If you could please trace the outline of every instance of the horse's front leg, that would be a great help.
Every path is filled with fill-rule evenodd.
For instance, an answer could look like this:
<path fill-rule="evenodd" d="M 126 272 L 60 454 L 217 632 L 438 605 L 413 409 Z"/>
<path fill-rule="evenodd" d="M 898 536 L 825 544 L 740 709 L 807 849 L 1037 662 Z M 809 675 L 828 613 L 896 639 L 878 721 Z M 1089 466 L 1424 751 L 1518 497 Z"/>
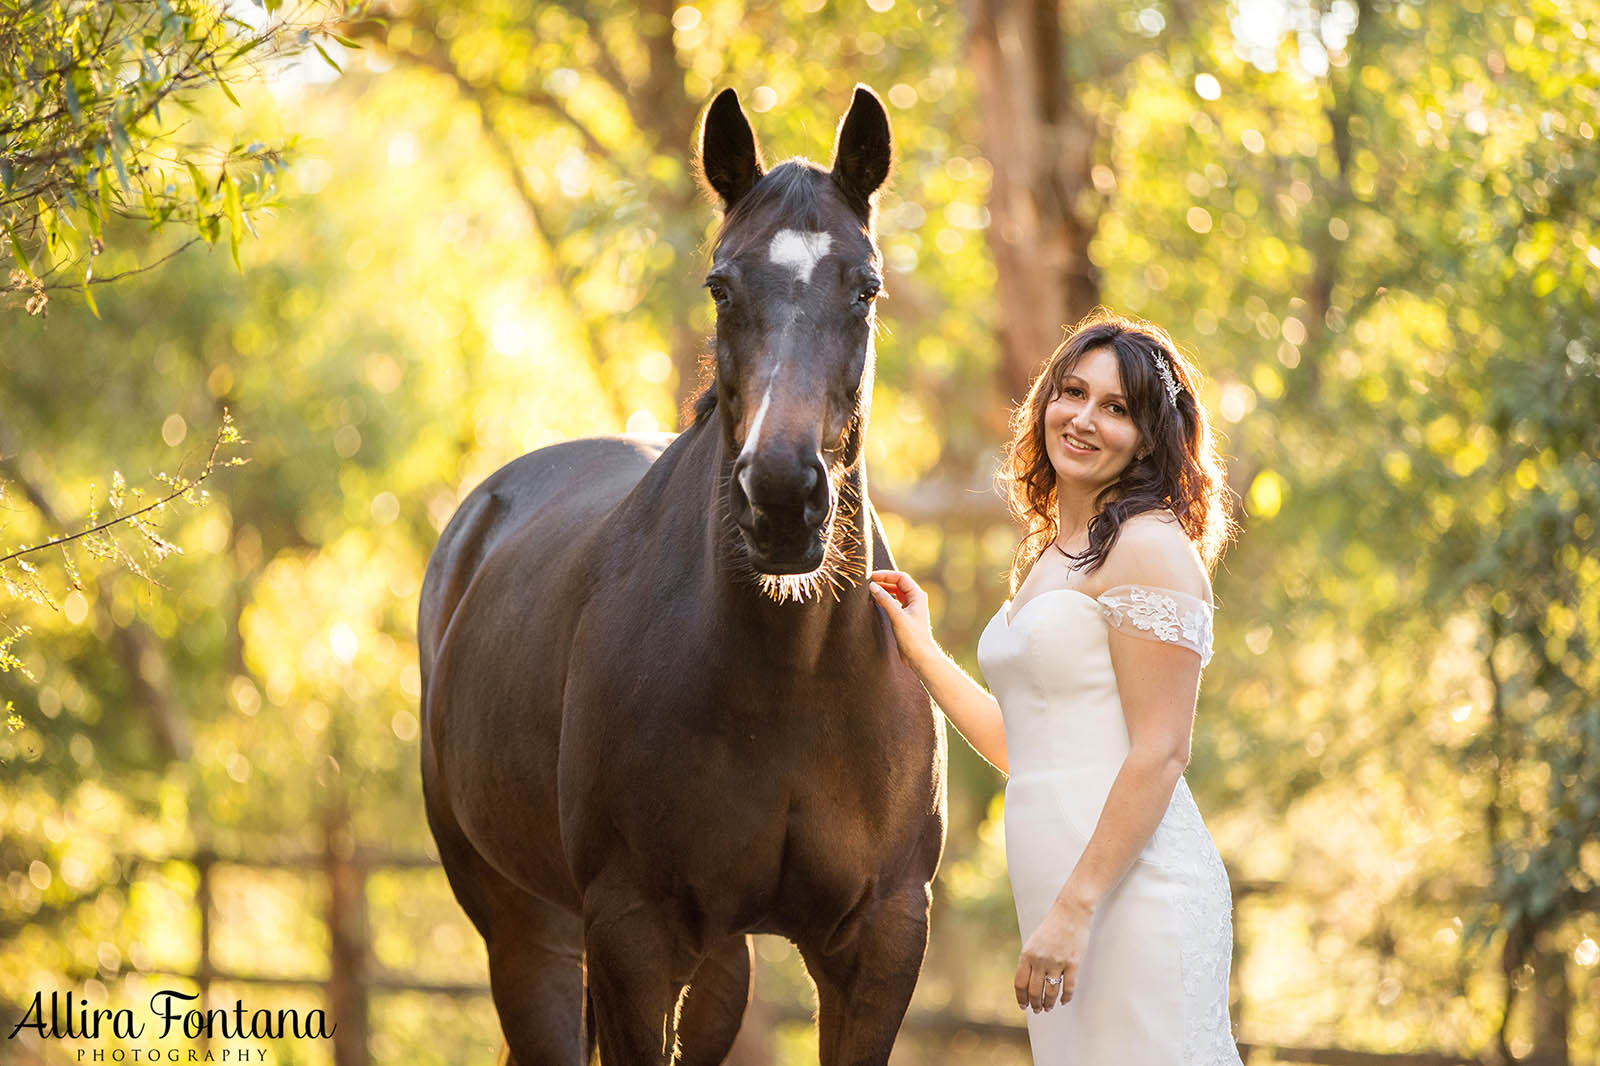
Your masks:
<path fill-rule="evenodd" d="M 601 1062 L 606 1066 L 666 1066 L 677 1059 L 676 1011 L 679 998 L 698 960 L 684 950 L 684 937 L 669 916 L 623 879 L 603 876 L 599 882 L 586 887 L 584 895 L 584 932 L 588 991 L 594 1012 Z"/>
<path fill-rule="evenodd" d="M 817 945 L 800 944 L 802 955 L 817 987 L 819 1002 L 819 1041 L 821 1066 L 885 1066 L 918 979 L 927 944 L 930 896 L 927 884 L 913 882 L 879 903 L 874 910 L 860 918 L 859 933 L 845 946 L 829 953 Z"/>

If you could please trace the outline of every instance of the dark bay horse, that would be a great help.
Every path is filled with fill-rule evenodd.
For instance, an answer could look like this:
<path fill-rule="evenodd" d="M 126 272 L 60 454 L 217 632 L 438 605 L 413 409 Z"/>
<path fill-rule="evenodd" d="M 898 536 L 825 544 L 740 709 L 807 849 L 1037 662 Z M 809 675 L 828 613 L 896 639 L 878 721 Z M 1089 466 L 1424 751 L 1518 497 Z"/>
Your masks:
<path fill-rule="evenodd" d="M 487 943 L 493 998 L 517 1066 L 583 1066 L 598 1048 L 604 1066 L 721 1063 L 738 1031 L 751 987 L 750 933 L 774 933 L 795 941 L 818 988 L 822 1066 L 885 1064 L 925 956 L 932 879 L 944 844 L 945 728 L 867 594 L 865 574 L 892 563 L 869 500 L 863 458 L 874 370 L 873 328 L 882 261 L 873 234 L 874 195 L 890 171 L 890 126 L 880 100 L 860 86 L 838 132 L 832 169 L 793 159 L 768 171 L 734 91 L 719 94 L 701 121 L 701 173 L 725 209 L 706 284 L 717 308 L 713 381 L 697 402 L 692 426 L 675 438 L 598 438 L 555 444 L 509 463 L 467 497 L 427 566 L 418 622 L 423 692 L 422 772 L 427 815 L 454 893 Z"/>

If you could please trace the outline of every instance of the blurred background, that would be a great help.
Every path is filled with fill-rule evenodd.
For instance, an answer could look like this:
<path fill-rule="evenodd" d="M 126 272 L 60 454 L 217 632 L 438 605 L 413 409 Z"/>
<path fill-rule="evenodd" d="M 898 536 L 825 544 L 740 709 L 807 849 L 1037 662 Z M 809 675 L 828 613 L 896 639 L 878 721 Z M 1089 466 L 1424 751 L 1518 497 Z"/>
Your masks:
<path fill-rule="evenodd" d="M 977 634 L 1002 598 L 1015 536 L 991 483 L 1010 408 L 1068 325 L 1098 304 L 1163 323 L 1198 362 L 1241 508 L 1242 534 L 1216 575 L 1216 655 L 1203 680 L 1189 780 L 1234 880 L 1234 1019 L 1249 1062 L 1593 1064 L 1600 1057 L 1600 572 L 1593 539 L 1600 502 L 1600 46 L 1600 6 L 1590 0 L 1429 4 L 1390 0 L 1020 0 L 703 3 L 384 0 L 345 19 L 310 52 L 193 96 L 158 119 L 193 152 L 216 150 L 189 192 L 201 244 L 114 284 L 45 293 L 17 268 L 0 327 L 0 556 L 156 499 L 204 466 L 228 412 L 239 433 L 202 487 L 98 550 L 36 552 L 1 564 L 0 726 L 0 1016 L 8 1033 L 43 989 L 139 1012 L 157 987 L 203 993 L 213 1005 L 330 1010 L 335 1039 L 255 1043 L 281 1064 L 484 1064 L 501 1053 L 480 941 L 451 898 L 420 813 L 414 610 L 425 559 L 457 503 L 485 475 L 525 451 L 575 435 L 677 428 L 713 323 L 701 282 L 716 214 L 694 186 L 690 154 L 698 111 L 720 87 L 737 88 L 770 162 L 800 154 L 825 163 L 853 84 L 869 83 L 890 106 L 898 163 L 877 215 L 887 270 L 868 467 L 898 564 L 930 587 L 938 637 L 971 670 Z M 936 886 L 931 947 L 895 1064 L 1024 1064 L 1030 1059 L 1010 984 L 1020 943 L 1002 856 L 1001 778 L 952 734 L 949 843 Z M 741 1066 L 816 1062 L 812 989 L 787 942 L 759 938 L 755 997 L 733 1061 Z M 107 218 L 96 277 L 153 264 L 194 236 L 175 224 Z M 49 1065 L 140 1042 L 49 1040 L 23 1030 L 0 1059 Z"/>

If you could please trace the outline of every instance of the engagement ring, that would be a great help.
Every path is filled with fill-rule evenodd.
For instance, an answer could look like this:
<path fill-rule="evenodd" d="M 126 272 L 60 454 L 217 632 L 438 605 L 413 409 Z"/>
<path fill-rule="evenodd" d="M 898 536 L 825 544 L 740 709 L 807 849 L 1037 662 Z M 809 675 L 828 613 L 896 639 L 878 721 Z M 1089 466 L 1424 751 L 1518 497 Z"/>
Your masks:
<path fill-rule="evenodd" d="M 1044 979 L 1044 983 L 1048 985 L 1058 985 L 1062 983 L 1064 977 L 1058 976 L 1054 977 L 1048 977 Z"/>

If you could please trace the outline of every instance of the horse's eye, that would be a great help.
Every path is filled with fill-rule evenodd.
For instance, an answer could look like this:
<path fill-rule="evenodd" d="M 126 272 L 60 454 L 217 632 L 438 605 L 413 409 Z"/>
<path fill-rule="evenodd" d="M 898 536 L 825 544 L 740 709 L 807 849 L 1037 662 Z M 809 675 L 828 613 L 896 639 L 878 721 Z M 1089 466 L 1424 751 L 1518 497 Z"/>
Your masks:
<path fill-rule="evenodd" d="M 720 309 L 725 308 L 730 301 L 730 294 L 726 285 L 719 280 L 714 279 L 706 281 L 705 286 L 710 293 L 715 304 Z"/>
<path fill-rule="evenodd" d="M 862 304 L 868 304 L 874 300 L 879 293 L 881 289 L 880 283 L 874 281 L 865 283 L 858 291 L 856 297 L 856 301 Z"/>

